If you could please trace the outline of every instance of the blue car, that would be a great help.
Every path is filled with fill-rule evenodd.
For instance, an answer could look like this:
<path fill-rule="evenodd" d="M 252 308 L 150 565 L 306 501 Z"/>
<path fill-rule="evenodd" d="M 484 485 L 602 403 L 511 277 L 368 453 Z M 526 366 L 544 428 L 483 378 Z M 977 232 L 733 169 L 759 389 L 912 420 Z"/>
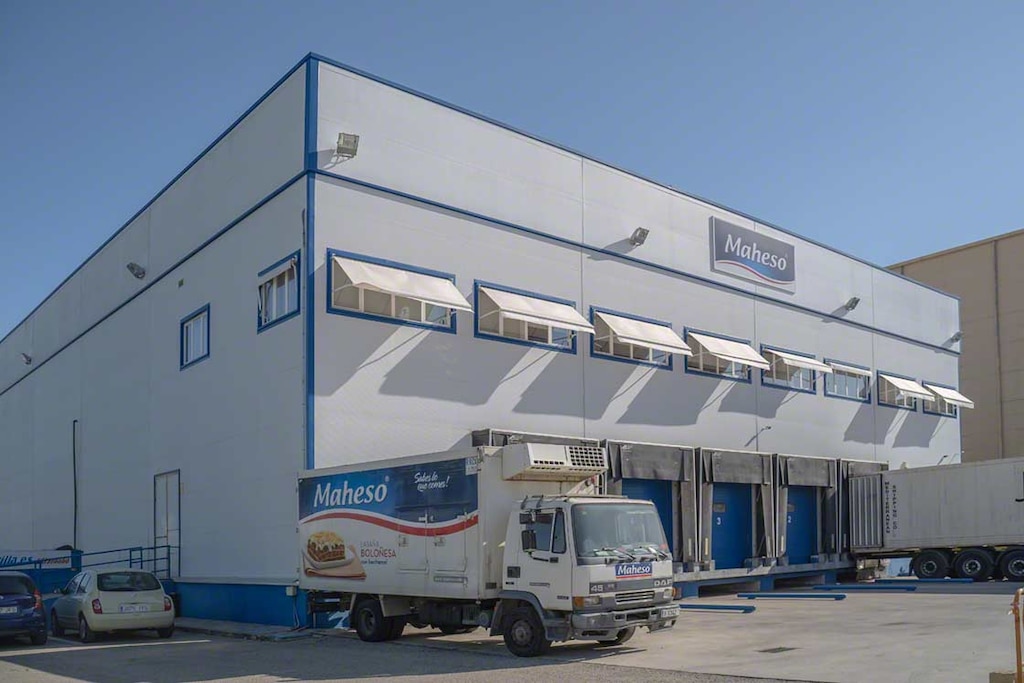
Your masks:
<path fill-rule="evenodd" d="M 41 594 L 30 577 L 24 573 L 11 571 L 0 571 L 0 638 L 16 636 L 27 636 L 33 645 L 44 645 L 47 640 L 47 630 L 45 613 Z"/>

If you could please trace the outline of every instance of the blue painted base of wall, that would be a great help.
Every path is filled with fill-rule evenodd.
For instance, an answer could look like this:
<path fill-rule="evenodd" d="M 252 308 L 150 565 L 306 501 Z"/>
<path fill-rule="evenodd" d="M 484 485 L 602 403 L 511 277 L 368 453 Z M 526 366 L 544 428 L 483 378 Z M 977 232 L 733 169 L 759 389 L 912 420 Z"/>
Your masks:
<path fill-rule="evenodd" d="M 182 616 L 186 617 L 288 626 L 307 625 L 307 606 L 305 592 L 300 590 L 295 597 L 286 595 L 286 586 L 280 585 L 189 583 L 178 580 L 176 586 Z"/>
<path fill-rule="evenodd" d="M 776 581 L 780 580 L 798 578 L 818 578 L 824 583 L 835 582 L 838 573 L 834 570 L 818 570 L 814 571 L 781 572 L 765 575 L 758 575 L 746 577 L 733 577 L 717 579 L 706 579 L 693 581 L 677 582 L 673 585 L 680 590 L 682 598 L 699 597 L 699 589 L 703 586 L 727 585 L 732 584 L 742 586 L 757 586 L 756 590 L 762 592 L 769 592 L 775 590 Z"/>

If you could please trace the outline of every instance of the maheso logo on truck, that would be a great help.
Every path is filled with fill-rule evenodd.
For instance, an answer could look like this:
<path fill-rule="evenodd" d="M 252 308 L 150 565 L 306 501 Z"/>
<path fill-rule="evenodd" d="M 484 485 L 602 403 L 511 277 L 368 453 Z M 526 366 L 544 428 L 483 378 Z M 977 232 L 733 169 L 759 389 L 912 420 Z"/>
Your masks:
<path fill-rule="evenodd" d="M 714 270 L 791 291 L 795 290 L 795 249 L 793 245 L 716 218 L 711 218 L 711 266 Z"/>

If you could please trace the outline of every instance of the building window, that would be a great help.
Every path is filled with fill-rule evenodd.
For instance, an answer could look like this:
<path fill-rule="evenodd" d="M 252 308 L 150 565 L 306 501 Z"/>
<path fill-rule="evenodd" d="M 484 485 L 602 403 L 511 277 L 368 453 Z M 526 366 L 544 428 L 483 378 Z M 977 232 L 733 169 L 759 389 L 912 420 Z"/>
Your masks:
<path fill-rule="evenodd" d="M 833 369 L 832 373 L 825 375 L 825 395 L 865 402 L 870 402 L 870 386 L 871 378 L 868 371 L 853 367 L 826 361 Z"/>
<path fill-rule="evenodd" d="M 209 338 L 210 332 L 209 317 L 210 307 L 209 304 L 182 319 L 180 323 L 180 368 L 184 369 L 209 357 Z"/>
<path fill-rule="evenodd" d="M 918 398 L 931 396 L 930 392 L 913 380 L 893 375 L 879 373 L 878 392 L 878 404 L 882 405 L 916 411 Z"/>
<path fill-rule="evenodd" d="M 258 289 L 258 332 L 298 314 L 300 309 L 299 297 L 300 293 L 298 273 L 300 256 L 296 253 L 261 272 L 258 277 L 260 282 Z"/>
<path fill-rule="evenodd" d="M 943 416 L 954 417 L 958 416 L 958 408 L 956 405 L 949 403 L 940 397 L 935 397 L 935 401 L 929 401 L 925 400 L 923 403 L 923 410 L 925 413 Z"/>
<path fill-rule="evenodd" d="M 824 366 L 811 356 L 805 357 L 801 354 L 779 351 L 762 346 L 762 355 L 770 362 L 770 367 L 762 372 L 762 384 L 801 392 L 816 393 L 816 372 L 814 368 L 819 365 Z"/>
<path fill-rule="evenodd" d="M 924 386 L 932 395 L 923 398 L 923 409 L 925 413 L 951 417 L 957 417 L 960 408 L 974 409 L 974 402 L 953 387 L 925 382 Z"/>
<path fill-rule="evenodd" d="M 476 332 L 478 336 L 494 338 L 509 342 L 549 347 L 559 351 L 575 353 L 577 332 L 593 333 L 593 326 L 577 312 L 573 302 L 478 282 L 476 286 Z"/>
<path fill-rule="evenodd" d="M 331 293 L 327 312 L 375 319 L 455 332 L 455 310 L 471 312 L 472 308 L 455 286 L 453 275 L 418 268 L 411 266 L 328 250 L 329 274 L 328 287 Z"/>
<path fill-rule="evenodd" d="M 641 364 L 648 364 L 671 369 L 673 364 L 672 354 L 690 355 L 692 351 L 679 335 L 673 331 L 670 324 L 603 310 L 591 308 L 591 318 L 595 331 L 593 337 L 592 355 Z"/>
<path fill-rule="evenodd" d="M 770 363 L 753 349 L 747 342 L 700 332 L 688 331 L 685 338 L 694 355 L 686 357 L 686 371 L 717 376 L 742 381 L 750 382 L 750 367 L 756 367 L 766 370 L 770 369 Z"/>

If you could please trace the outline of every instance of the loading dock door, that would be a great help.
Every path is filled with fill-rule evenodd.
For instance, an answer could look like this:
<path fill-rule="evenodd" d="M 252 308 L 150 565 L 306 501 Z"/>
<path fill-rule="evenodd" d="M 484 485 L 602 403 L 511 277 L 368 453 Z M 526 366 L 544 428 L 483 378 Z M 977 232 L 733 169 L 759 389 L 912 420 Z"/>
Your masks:
<path fill-rule="evenodd" d="M 675 535 L 673 529 L 673 481 L 668 481 L 645 479 L 622 479 L 622 494 L 633 499 L 652 501 L 656 507 L 674 558 L 675 556 Z"/>
<path fill-rule="evenodd" d="M 788 486 L 788 505 L 786 523 L 786 553 L 790 565 L 809 563 L 817 545 L 817 505 L 816 488 L 808 486 Z"/>
<path fill-rule="evenodd" d="M 713 489 L 711 543 L 711 553 L 716 569 L 741 568 L 752 553 L 753 507 L 751 496 L 752 486 L 748 484 L 722 483 L 715 483 Z"/>

